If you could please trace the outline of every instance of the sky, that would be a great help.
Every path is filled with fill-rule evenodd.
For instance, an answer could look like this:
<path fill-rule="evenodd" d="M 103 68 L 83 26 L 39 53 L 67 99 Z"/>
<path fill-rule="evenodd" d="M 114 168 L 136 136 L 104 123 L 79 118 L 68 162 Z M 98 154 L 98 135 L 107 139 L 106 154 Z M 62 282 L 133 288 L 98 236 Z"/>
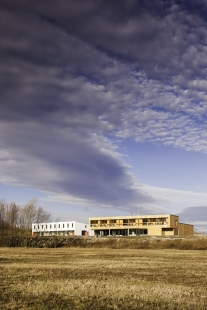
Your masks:
<path fill-rule="evenodd" d="M 51 213 L 54 220 L 67 220 L 88 221 L 88 217 L 99 216 L 150 214 L 178 214 L 181 221 L 194 224 L 197 231 L 207 231 L 207 19 L 207 2 L 203 0 L 164 1 L 158 0 L 115 0 L 111 1 L 101 0 L 17 0 L 0 0 L 0 199 L 9 202 L 14 201 L 22 205 L 34 196 L 38 199 L 38 203 Z"/>

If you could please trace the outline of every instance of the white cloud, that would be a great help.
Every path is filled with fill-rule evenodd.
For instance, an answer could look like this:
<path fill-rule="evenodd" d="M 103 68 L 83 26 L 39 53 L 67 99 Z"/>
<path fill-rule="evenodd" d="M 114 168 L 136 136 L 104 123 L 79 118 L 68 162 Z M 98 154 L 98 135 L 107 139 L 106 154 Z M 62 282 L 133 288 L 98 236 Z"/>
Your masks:
<path fill-rule="evenodd" d="M 0 178 L 2 182 L 37 188 L 58 193 L 50 199 L 70 202 L 76 204 L 97 205 L 120 208 L 136 208 L 137 200 L 152 211 L 182 201 L 182 205 L 198 201 L 202 206 L 206 197 L 201 194 L 142 186 L 137 182 L 117 150 L 116 139 L 132 138 L 138 143 L 143 141 L 207 153 L 206 127 L 207 123 L 207 89 L 206 76 L 207 54 L 206 23 L 202 16 L 187 9 L 184 4 L 176 5 L 173 1 L 165 5 L 161 0 L 152 4 L 136 2 L 115 6 L 103 2 L 107 9 L 99 11 L 100 7 L 92 1 L 87 5 L 83 2 L 81 7 L 74 0 L 71 6 L 65 2 L 60 7 L 58 1 L 54 1 L 54 6 L 50 7 L 30 1 L 20 1 L 16 3 L 17 11 L 10 7 L 10 1 L 7 1 L 0 20 L 3 36 L 0 40 L 2 65 L 0 77 L 1 81 L 0 132 Z M 91 19 L 91 14 L 95 16 L 97 11 L 99 18 Z M 126 19 L 122 19 L 123 14 L 128 14 Z"/>
<path fill-rule="evenodd" d="M 169 211 L 170 213 L 175 212 L 181 212 L 182 209 L 187 207 L 194 206 L 206 206 L 207 197 L 207 193 L 203 193 L 190 191 L 184 191 L 167 188 L 163 188 L 150 186 L 146 184 L 142 184 L 144 189 L 146 193 L 151 193 L 151 194 L 157 202 L 157 204 Z"/>

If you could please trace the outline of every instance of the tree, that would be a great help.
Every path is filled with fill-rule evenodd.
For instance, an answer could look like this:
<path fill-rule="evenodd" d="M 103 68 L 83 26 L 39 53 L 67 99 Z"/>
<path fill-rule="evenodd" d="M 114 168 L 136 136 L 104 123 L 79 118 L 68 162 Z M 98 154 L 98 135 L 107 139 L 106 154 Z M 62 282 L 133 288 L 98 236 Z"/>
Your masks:
<path fill-rule="evenodd" d="M 6 206 L 7 206 L 6 202 L 2 201 L 0 201 L 0 227 L 1 237 L 3 237 L 6 229 L 7 224 L 6 221 Z"/>
<path fill-rule="evenodd" d="M 16 226 L 17 228 L 19 224 L 20 211 L 20 207 L 15 204 L 17 203 L 13 202 L 7 207 L 7 209 L 6 216 L 8 224 L 9 224 L 10 228 L 15 230 Z"/>
<path fill-rule="evenodd" d="M 20 227 L 23 229 L 30 229 L 32 227 L 32 223 L 35 221 L 36 211 L 36 205 L 37 201 L 36 198 L 32 198 L 22 209 L 21 207 L 20 214 Z"/>
<path fill-rule="evenodd" d="M 28 229 L 31 230 L 32 224 L 33 223 L 47 222 L 50 220 L 51 214 L 43 209 L 43 208 L 37 205 L 37 199 L 35 198 L 33 198 L 21 209 L 20 214 L 20 227 L 24 229 Z"/>
<path fill-rule="evenodd" d="M 0 201 L 0 239 L 2 240 L 8 237 L 17 236 L 31 236 L 32 223 L 49 222 L 51 216 L 49 212 L 45 211 L 41 206 L 38 206 L 37 199 L 33 198 L 22 207 L 18 206 L 15 202 L 9 204 L 4 201 Z"/>
<path fill-rule="evenodd" d="M 39 206 L 36 212 L 36 217 L 35 221 L 36 223 L 47 222 L 50 220 L 51 216 L 51 214 L 43 209 L 43 208 Z"/>

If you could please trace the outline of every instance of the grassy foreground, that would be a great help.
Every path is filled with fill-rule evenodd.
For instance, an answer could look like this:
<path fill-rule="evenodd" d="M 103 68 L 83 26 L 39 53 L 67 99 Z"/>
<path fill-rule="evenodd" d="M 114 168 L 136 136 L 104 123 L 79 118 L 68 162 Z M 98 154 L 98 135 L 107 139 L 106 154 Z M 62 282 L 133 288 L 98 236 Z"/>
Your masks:
<path fill-rule="evenodd" d="M 127 249 L 113 249 L 61 248 L 51 249 L 45 248 L 41 249 L 33 248 L 0 248 L 0 309 L 24 310 L 29 309 L 38 310 L 46 309 L 50 310 L 67 309 L 109 310 L 116 309 L 122 310 L 139 309 L 157 309 L 161 310 L 168 309 L 190 309 L 194 310 L 207 309 L 207 251 L 159 250 Z"/>

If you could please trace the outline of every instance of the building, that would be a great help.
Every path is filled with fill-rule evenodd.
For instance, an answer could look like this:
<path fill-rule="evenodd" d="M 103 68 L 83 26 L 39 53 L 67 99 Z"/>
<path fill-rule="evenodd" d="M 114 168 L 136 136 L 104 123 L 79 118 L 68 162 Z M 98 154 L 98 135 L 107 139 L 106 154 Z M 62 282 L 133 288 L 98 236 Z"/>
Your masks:
<path fill-rule="evenodd" d="M 95 236 L 129 236 L 146 235 L 150 236 L 154 235 L 159 236 L 188 236 L 194 234 L 194 226 L 189 224 L 184 224 L 179 222 L 179 216 L 168 214 L 164 214 L 160 215 L 153 215 L 131 216 L 102 217 L 89 218 L 90 229 L 94 231 Z"/>
<path fill-rule="evenodd" d="M 39 235 L 42 236 L 93 236 L 94 232 L 93 230 L 89 230 L 89 225 L 87 224 L 74 221 L 69 221 L 65 222 L 61 222 L 43 223 L 36 223 L 32 224 L 32 235 L 35 236 Z"/>

